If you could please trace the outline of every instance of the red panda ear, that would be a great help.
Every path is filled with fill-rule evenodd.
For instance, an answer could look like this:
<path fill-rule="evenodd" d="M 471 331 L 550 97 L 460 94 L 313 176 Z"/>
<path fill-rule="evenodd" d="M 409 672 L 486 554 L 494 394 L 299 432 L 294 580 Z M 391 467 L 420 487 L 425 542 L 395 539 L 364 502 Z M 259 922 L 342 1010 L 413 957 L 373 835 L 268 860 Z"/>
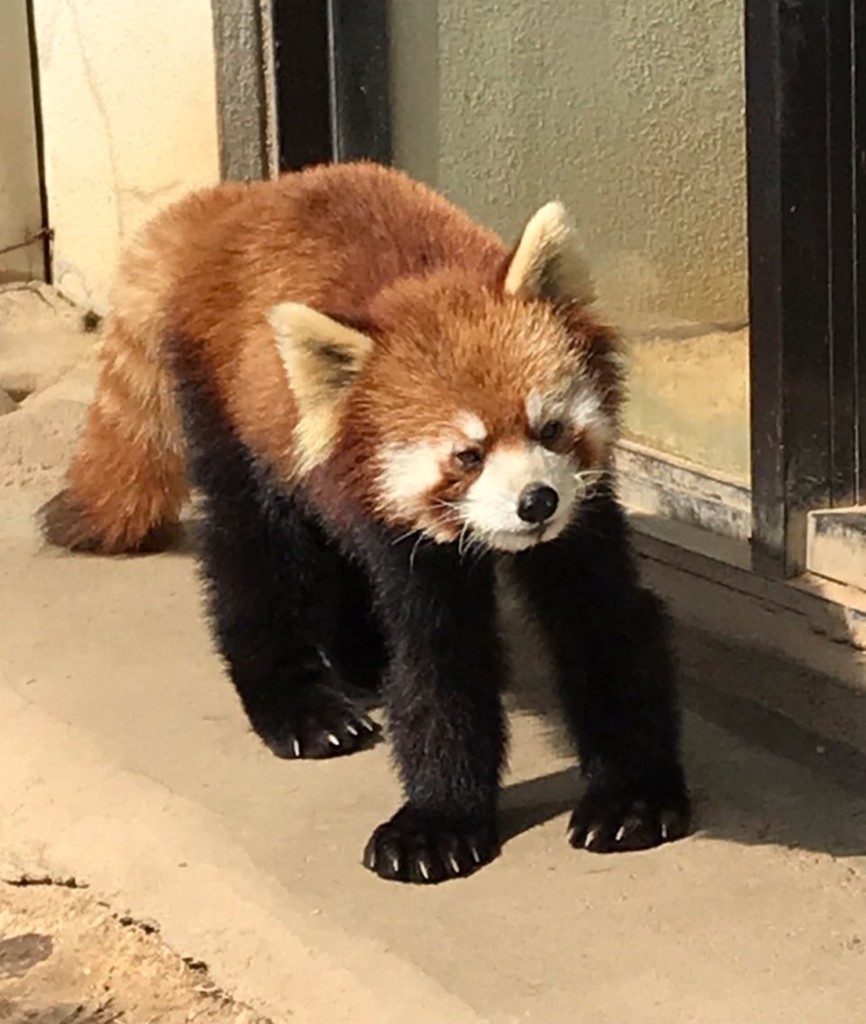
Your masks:
<path fill-rule="evenodd" d="M 528 222 L 508 266 L 504 281 L 504 289 L 506 293 L 528 298 L 544 298 L 554 301 L 569 301 L 581 306 L 590 304 L 596 298 L 593 280 L 576 231 L 561 202 L 551 202 L 540 208 Z"/>
<path fill-rule="evenodd" d="M 277 346 L 297 407 L 295 434 L 300 472 L 306 472 L 326 459 L 332 450 L 338 434 L 342 405 L 350 387 L 360 372 L 373 347 L 373 342 L 367 335 L 341 324 L 327 316 L 302 304 L 287 302 L 271 307 L 267 318 L 274 330 Z"/>

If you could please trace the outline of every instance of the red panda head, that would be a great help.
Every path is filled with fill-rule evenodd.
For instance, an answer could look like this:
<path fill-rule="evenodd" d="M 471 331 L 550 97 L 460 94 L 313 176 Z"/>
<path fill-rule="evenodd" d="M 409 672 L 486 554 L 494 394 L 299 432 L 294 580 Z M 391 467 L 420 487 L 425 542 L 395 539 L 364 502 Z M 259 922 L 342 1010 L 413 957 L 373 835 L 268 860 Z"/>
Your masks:
<path fill-rule="evenodd" d="M 561 205 L 549 203 L 530 220 L 515 251 L 496 280 L 481 283 L 455 268 L 397 282 L 379 294 L 370 309 L 371 328 L 362 332 L 303 306 L 282 303 L 269 314 L 297 405 L 296 445 L 300 474 L 328 461 L 329 471 L 351 477 L 351 490 L 380 518 L 405 531 L 418 530 L 432 539 L 514 552 L 557 537 L 573 522 L 592 484 L 607 465 L 617 426 L 620 380 L 616 338 L 586 312 L 593 295 L 587 268 Z"/>

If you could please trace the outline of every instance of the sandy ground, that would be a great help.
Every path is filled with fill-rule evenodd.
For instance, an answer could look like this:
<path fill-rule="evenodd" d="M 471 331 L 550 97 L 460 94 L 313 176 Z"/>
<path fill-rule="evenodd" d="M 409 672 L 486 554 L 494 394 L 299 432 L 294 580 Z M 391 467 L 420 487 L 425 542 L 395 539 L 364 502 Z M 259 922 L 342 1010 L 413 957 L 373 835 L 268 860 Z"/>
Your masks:
<path fill-rule="evenodd" d="M 45 550 L 34 530 L 33 511 L 55 488 L 92 385 L 92 337 L 80 332 L 77 314 L 46 291 L 0 292 L 0 387 L 12 396 L 0 427 L 0 878 L 73 876 L 89 888 L 0 887 L 0 1020 L 49 1022 L 254 1019 L 252 1012 L 295 1024 L 572 1024 L 830 1024 L 859 1021 L 866 1011 L 866 769 L 823 744 L 743 707 L 713 704 L 700 678 L 686 680 L 685 750 L 698 810 L 697 834 L 657 851 L 606 858 L 572 850 L 565 841 L 565 821 L 580 788 L 572 759 L 551 740 L 543 660 L 513 614 L 509 620 L 523 686 L 511 700 L 512 754 L 503 797 L 504 852 L 496 862 L 466 881 L 425 889 L 383 883 L 358 865 L 370 829 L 395 809 L 399 796 L 386 745 L 329 763 L 280 763 L 254 740 L 210 646 L 191 560 L 183 551 L 142 559 L 93 559 Z M 158 933 L 122 921 L 125 917 L 159 924 Z M 208 992 L 209 979 L 233 1000 Z"/>
<path fill-rule="evenodd" d="M 174 1024 L 196 1021 L 207 1024 L 267 1024 L 265 1019 L 234 1003 L 210 978 L 206 964 L 189 958 L 185 960 L 173 953 L 159 937 L 158 925 L 114 910 L 71 880 L 32 879 L 0 884 L 0 1021 L 42 1024 L 146 1024 L 153 1021 Z"/>
<path fill-rule="evenodd" d="M 0 1021 L 52 1024 L 92 1024 L 199 1021 L 262 1024 L 266 1019 L 235 1003 L 213 982 L 204 963 L 178 955 L 161 940 L 158 923 L 139 920 L 91 894 L 85 883 L 26 874 L 0 882 Z M 38 285 L 11 285 L 0 288 L 0 416 L 14 413 L 0 423 L 0 484 L 8 494 L 32 486 L 52 487 L 67 459 L 93 385 L 94 350 L 98 340 L 78 310 L 48 288 Z"/>

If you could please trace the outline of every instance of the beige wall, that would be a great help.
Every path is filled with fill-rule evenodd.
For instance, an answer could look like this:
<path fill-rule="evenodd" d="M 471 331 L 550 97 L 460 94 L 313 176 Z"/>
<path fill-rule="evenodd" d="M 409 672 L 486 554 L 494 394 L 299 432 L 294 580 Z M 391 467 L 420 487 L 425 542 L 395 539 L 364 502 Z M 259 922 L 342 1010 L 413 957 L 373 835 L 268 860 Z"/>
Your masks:
<path fill-rule="evenodd" d="M 120 243 L 162 206 L 191 188 L 219 180 L 214 52 L 209 0 L 34 0 L 41 82 L 50 224 L 54 228 L 55 281 L 69 298 L 103 311 Z"/>
<path fill-rule="evenodd" d="M 746 313 L 745 161 L 743 115 L 742 4 L 726 0 L 553 0 L 541 4 L 517 0 L 391 0 L 396 150 L 400 165 L 444 190 L 486 222 L 512 237 L 532 208 L 556 195 L 566 200 L 579 222 L 596 269 L 604 304 L 628 320 L 742 321 Z"/>
<path fill-rule="evenodd" d="M 42 226 L 35 130 L 35 121 L 25 0 L 4 0 L 0 5 L 0 249 L 16 245 L 36 234 Z M 38 242 L 0 256 L 0 281 L 7 279 L 41 277 L 44 273 L 42 244 Z"/>

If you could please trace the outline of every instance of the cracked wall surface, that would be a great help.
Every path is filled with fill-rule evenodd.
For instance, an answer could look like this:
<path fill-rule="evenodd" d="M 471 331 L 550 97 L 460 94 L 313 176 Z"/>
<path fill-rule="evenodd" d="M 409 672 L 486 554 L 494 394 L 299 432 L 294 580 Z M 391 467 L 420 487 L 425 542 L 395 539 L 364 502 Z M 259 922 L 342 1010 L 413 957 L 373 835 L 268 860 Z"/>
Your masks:
<path fill-rule="evenodd" d="M 214 48 L 209 0 L 151 0 L 146 4 L 119 3 L 115 0 L 34 0 L 44 128 L 46 181 L 49 198 L 49 222 L 54 231 L 54 273 L 57 286 L 70 300 L 104 312 L 120 245 L 162 207 L 190 189 L 217 182 L 219 174 Z"/>

